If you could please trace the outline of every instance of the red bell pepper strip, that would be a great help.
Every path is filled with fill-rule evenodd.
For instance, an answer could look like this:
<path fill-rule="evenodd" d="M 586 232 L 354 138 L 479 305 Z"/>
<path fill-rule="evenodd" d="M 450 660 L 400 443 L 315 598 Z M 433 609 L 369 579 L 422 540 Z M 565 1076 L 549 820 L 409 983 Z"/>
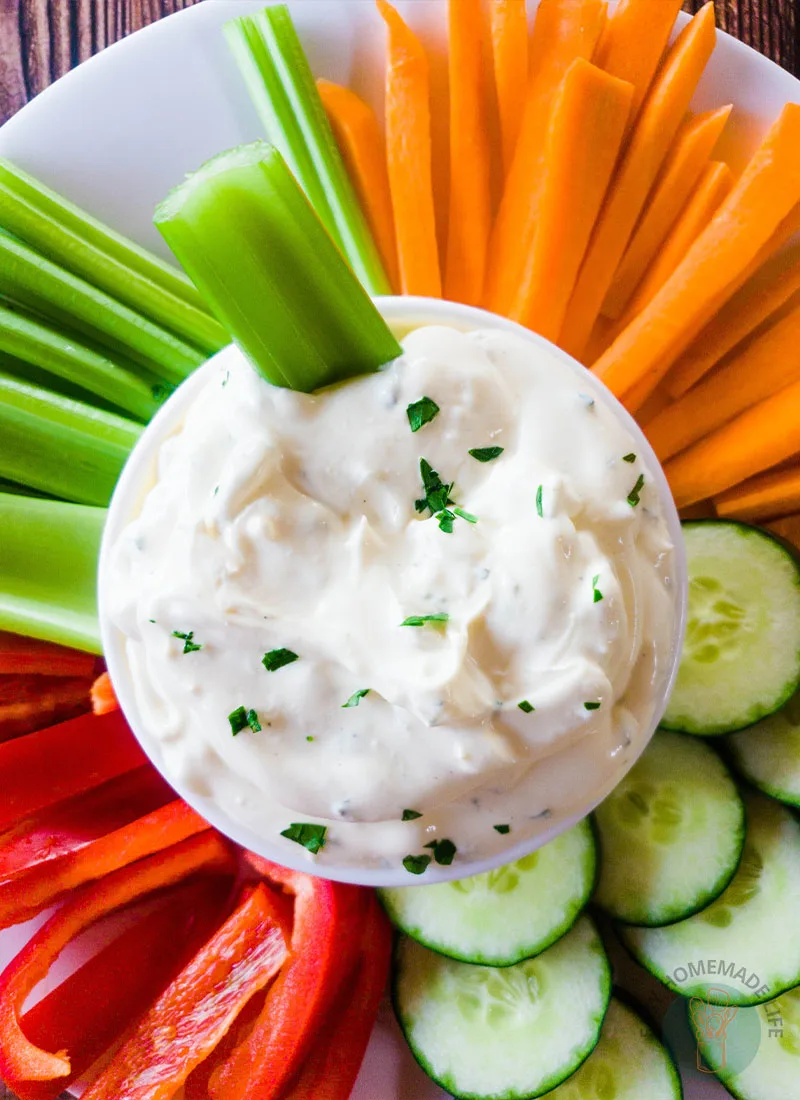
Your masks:
<path fill-rule="evenodd" d="M 95 714 L 104 714 L 119 709 L 119 703 L 110 680 L 109 672 L 105 671 L 92 683 L 91 692 L 92 709 Z"/>
<path fill-rule="evenodd" d="M 50 863 L 44 862 L 0 884 L 0 928 L 26 920 L 53 904 L 71 889 L 99 879 L 120 868 L 165 849 L 209 828 L 208 824 L 182 800 L 175 800 Z"/>
<path fill-rule="evenodd" d="M 0 789 L 4 793 L 0 803 L 0 829 L 4 829 L 16 821 L 148 762 L 119 711 L 100 717 L 88 714 L 0 745 Z"/>
<path fill-rule="evenodd" d="M 55 677 L 40 675 L 0 675 L 0 741 L 5 741 L 78 716 L 89 711 L 91 707 L 91 680 L 83 678 Z"/>
<path fill-rule="evenodd" d="M 0 630 L 0 674 L 39 674 L 47 676 L 58 676 L 84 678 L 93 678 L 98 659 L 93 655 L 52 643 Z"/>
<path fill-rule="evenodd" d="M 215 1100 L 272 1100 L 282 1093 L 307 1056 L 346 976 L 351 972 L 360 949 L 368 891 L 289 870 L 247 853 L 247 860 L 260 875 L 295 896 L 290 958 L 267 995 L 263 1009 L 250 1033 L 211 1074 L 208 1095 Z"/>
<path fill-rule="evenodd" d="M 225 1061 L 235 1048 L 247 1038 L 261 1013 L 268 992 L 264 990 L 254 995 L 239 1015 L 234 1023 L 209 1057 L 193 1070 L 184 1084 L 184 1100 L 209 1100 L 209 1082 L 212 1075 L 221 1064 Z"/>
<path fill-rule="evenodd" d="M 311 1053 L 283 1100 L 349 1100 L 367 1048 L 388 977 L 392 948 L 392 931 L 388 919 L 373 895 L 369 900 L 361 954 L 354 973 L 346 983 L 329 1013 L 328 1020 Z"/>
<path fill-rule="evenodd" d="M 238 908 L 171 984 L 136 1027 L 130 1037 L 83 1094 L 84 1100 L 170 1100 L 190 1073 L 216 1047 L 249 999 L 278 973 L 286 958 L 288 929 L 265 884 L 246 886 Z"/>
<path fill-rule="evenodd" d="M 213 933 L 223 915 L 225 903 L 230 893 L 231 878 L 227 876 L 205 877 L 172 889 L 162 905 L 122 933 L 21 1017 L 20 1024 L 29 1040 L 44 1049 L 69 1051 L 71 1074 L 49 1081 L 22 1082 L 9 1079 L 7 1083 L 22 1100 L 57 1100 L 72 1081 L 81 1076 L 141 1016 Z"/>
<path fill-rule="evenodd" d="M 217 833 L 210 829 L 169 849 L 114 872 L 101 881 L 83 888 L 52 915 L 0 975 L 0 1078 L 33 1081 L 67 1077 L 72 1070 L 66 1050 L 51 1053 L 40 1048 L 26 1037 L 20 1026 L 19 1014 L 27 996 L 48 971 L 61 950 L 78 934 L 104 916 L 153 891 L 162 890 L 198 872 L 232 873 L 235 866 L 232 850 Z"/>

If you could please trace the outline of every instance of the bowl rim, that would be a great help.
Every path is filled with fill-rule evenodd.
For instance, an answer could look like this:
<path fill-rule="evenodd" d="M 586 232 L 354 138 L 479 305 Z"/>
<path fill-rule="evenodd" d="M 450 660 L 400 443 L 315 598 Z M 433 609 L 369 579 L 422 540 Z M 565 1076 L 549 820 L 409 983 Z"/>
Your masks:
<path fill-rule="evenodd" d="M 105 595 L 110 586 L 110 549 L 140 506 L 160 444 L 180 427 L 187 407 L 216 367 L 214 355 L 177 388 L 147 426 L 126 463 L 113 494 L 101 542 L 97 589 L 101 640 L 109 674 L 125 718 L 146 756 L 178 794 L 212 826 L 242 847 L 276 863 L 331 880 L 371 887 L 414 886 L 404 868 L 367 868 L 351 863 L 318 864 L 300 845 L 270 841 L 228 815 L 210 796 L 200 795 L 165 773 L 161 762 L 158 739 L 150 735 L 138 707 L 125 653 L 125 637 L 107 615 Z M 557 818 L 539 833 L 496 851 L 493 855 L 445 867 L 432 864 L 426 872 L 424 885 L 455 880 L 494 869 L 530 854 L 582 820 L 608 795 L 635 763 L 653 736 L 664 711 L 677 674 L 686 623 L 688 588 L 686 556 L 678 513 L 660 463 L 640 427 L 602 382 L 564 351 L 537 334 L 509 320 L 479 308 L 443 300 L 408 296 L 387 296 L 373 299 L 387 321 L 405 325 L 446 324 L 464 330 L 490 328 L 519 335 L 543 353 L 556 357 L 580 377 L 583 385 L 608 406 L 629 432 L 655 480 L 659 501 L 674 547 L 673 581 L 675 616 L 666 672 L 654 697 L 653 720 L 636 753 L 627 760 L 625 769 L 614 775 L 580 811 Z"/>

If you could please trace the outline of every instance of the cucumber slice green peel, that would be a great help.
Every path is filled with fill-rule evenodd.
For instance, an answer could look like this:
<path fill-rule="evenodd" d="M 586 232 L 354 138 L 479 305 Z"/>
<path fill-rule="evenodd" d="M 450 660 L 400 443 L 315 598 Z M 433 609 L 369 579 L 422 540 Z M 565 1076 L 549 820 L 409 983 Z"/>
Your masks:
<path fill-rule="evenodd" d="M 800 694 L 795 694 L 783 708 L 750 728 L 730 735 L 725 740 L 724 746 L 735 768 L 751 783 L 766 794 L 787 804 L 800 808 Z"/>
<path fill-rule="evenodd" d="M 392 922 L 402 931 L 431 949 L 460 961 L 497 966 L 510 966 L 542 952 L 572 927 L 592 892 L 596 874 L 596 846 L 590 822 L 586 819 L 545 846 L 518 861 L 485 873 L 449 883 L 379 890 L 379 896 Z"/>
<path fill-rule="evenodd" d="M 787 808 L 754 792 L 745 794 L 747 830 L 744 852 L 738 869 L 726 890 L 708 907 L 685 920 L 660 928 L 619 927 L 620 938 L 635 959 L 671 990 L 686 997 L 700 997 L 712 1003 L 747 1005 L 763 1003 L 800 984 L 800 865 L 800 822 Z M 723 994 L 713 992 L 725 985 Z"/>
<path fill-rule="evenodd" d="M 745 808 L 732 777 L 714 749 L 698 739 L 663 730 L 658 731 L 638 762 L 595 812 L 601 855 L 599 882 L 594 897 L 595 902 L 615 919 L 633 925 L 658 926 L 682 920 L 708 905 L 728 886 L 739 865 L 745 841 Z"/>
<path fill-rule="evenodd" d="M 505 968 L 485 967 L 459 962 L 434 953 L 409 938 L 401 937 L 397 948 L 393 991 L 395 1010 L 409 1046 L 425 1072 L 449 1093 L 464 1100 L 521 1100 L 542 1095 L 566 1079 L 586 1059 L 597 1044 L 610 997 L 610 967 L 598 933 L 588 916 L 582 916 L 568 934 L 539 956 Z"/>
<path fill-rule="evenodd" d="M 683 524 L 689 575 L 689 598 L 686 638 L 676 683 L 662 722 L 663 727 L 705 736 L 732 732 L 749 726 L 779 709 L 800 687 L 800 566 L 785 546 L 766 532 L 739 522 L 694 521 Z"/>

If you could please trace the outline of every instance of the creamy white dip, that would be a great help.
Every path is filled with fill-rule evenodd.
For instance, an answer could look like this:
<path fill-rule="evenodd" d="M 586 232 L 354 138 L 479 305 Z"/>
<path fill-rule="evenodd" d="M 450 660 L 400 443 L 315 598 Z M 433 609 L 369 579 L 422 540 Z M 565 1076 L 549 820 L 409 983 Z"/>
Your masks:
<path fill-rule="evenodd" d="M 231 347 L 220 355 L 179 430 L 160 447 L 153 486 L 112 550 L 108 585 L 110 617 L 127 637 L 127 654 L 141 715 L 159 744 L 165 773 L 185 789 L 214 799 L 229 815 L 268 839 L 298 850 L 279 834 L 296 822 L 327 826 L 324 847 L 311 860 L 394 868 L 432 839 L 451 839 L 456 861 L 487 857 L 574 812 L 609 787 L 623 756 L 636 755 L 652 721 L 656 680 L 664 675 L 676 614 L 671 543 L 652 480 L 631 436 L 612 410 L 581 391 L 581 377 L 555 356 L 508 332 L 430 326 L 406 337 L 403 356 L 384 370 L 312 396 L 271 387 Z M 419 463 L 423 458 L 451 489 L 444 524 L 427 507 Z M 406 409 L 426 396 L 440 408 L 434 418 L 412 433 Z M 286 649 L 298 659 L 269 672 L 263 656 Z M 500 456 L 481 462 L 470 450 L 502 447 Z M 432 615 L 448 618 L 413 627 L 405 619 Z M 234 735 L 230 714 L 252 720 Z"/>

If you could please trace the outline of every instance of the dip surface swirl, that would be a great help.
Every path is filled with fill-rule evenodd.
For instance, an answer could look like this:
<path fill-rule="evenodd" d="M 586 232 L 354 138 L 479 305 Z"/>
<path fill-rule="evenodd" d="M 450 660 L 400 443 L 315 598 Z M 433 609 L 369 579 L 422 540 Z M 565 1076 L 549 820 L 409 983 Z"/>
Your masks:
<path fill-rule="evenodd" d="M 555 356 L 508 332 L 427 326 L 406 337 L 403 355 L 386 369 L 312 396 L 275 388 L 259 377 L 233 347 L 220 354 L 178 431 L 160 446 L 152 488 L 111 551 L 108 612 L 122 633 L 141 717 L 158 746 L 165 774 L 183 788 L 212 799 L 234 818 L 274 844 L 292 822 L 326 826 L 324 847 L 311 860 L 394 868 L 428 841 L 447 838 L 456 846 L 455 860 L 483 858 L 536 833 L 605 792 L 625 759 L 637 755 L 652 722 L 656 685 L 669 659 L 676 610 L 672 547 L 654 484 L 629 432 L 612 410 L 582 391 L 580 375 Z M 429 420 L 412 432 L 409 405 Z"/>

